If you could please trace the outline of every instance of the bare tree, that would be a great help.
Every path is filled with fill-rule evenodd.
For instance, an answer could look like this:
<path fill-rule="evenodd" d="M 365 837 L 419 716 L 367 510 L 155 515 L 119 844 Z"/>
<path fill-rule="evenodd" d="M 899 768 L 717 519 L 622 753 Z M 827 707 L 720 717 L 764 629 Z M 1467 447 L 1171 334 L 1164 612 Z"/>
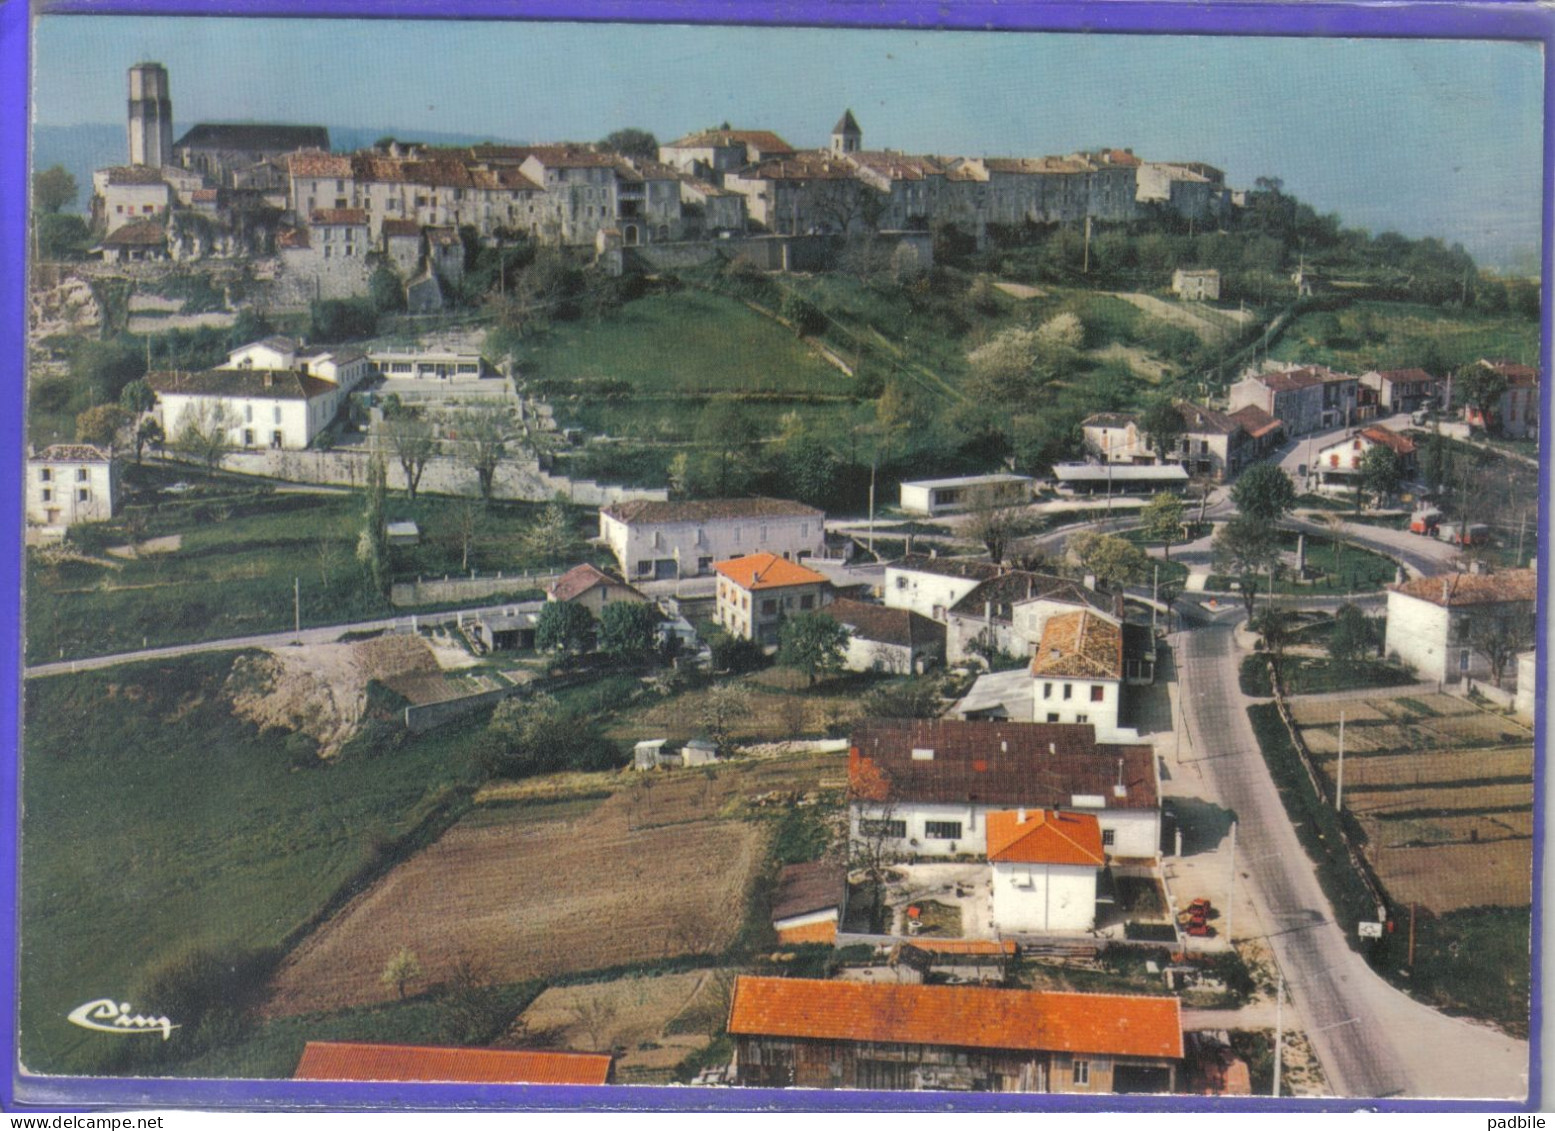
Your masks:
<path fill-rule="evenodd" d="M 491 501 L 497 469 L 507 454 L 507 445 L 511 430 L 511 422 L 507 410 L 499 405 L 483 405 L 464 415 L 459 426 L 460 458 L 477 476 L 481 498 L 487 505 Z"/>
<path fill-rule="evenodd" d="M 970 499 L 971 509 L 962 526 L 962 532 L 984 545 L 992 561 L 997 564 L 1002 562 L 1012 542 L 1025 534 L 1031 524 L 1031 518 L 1024 505 L 1009 500 L 994 488 L 982 488 L 973 492 Z"/>
<path fill-rule="evenodd" d="M 172 449 L 184 458 L 203 462 L 209 470 L 214 470 L 220 465 L 222 458 L 236 447 L 230 433 L 239 423 L 237 414 L 222 401 L 195 401 L 186 406 L 176 421 Z"/>
<path fill-rule="evenodd" d="M 415 499 L 420 480 L 428 463 L 437 451 L 437 440 L 433 426 L 426 418 L 408 411 L 403 411 L 385 418 L 382 424 L 382 432 L 391 453 L 398 462 L 404 474 L 408 494 L 411 500 Z"/>
<path fill-rule="evenodd" d="M 889 774 L 870 759 L 865 759 L 852 777 L 849 796 L 850 806 L 855 819 L 849 840 L 849 871 L 863 871 L 870 890 L 870 928 L 876 934 L 885 930 L 885 894 L 888 869 L 901 858 L 900 842 L 904 833 L 904 823 L 895 819 L 896 804 Z"/>
<path fill-rule="evenodd" d="M 723 683 L 709 688 L 703 697 L 699 709 L 700 722 L 721 753 L 729 747 L 733 727 L 740 721 L 749 717 L 752 710 L 752 697 L 749 689 L 742 683 Z"/>
<path fill-rule="evenodd" d="M 608 1046 L 607 1039 L 611 1036 L 617 1013 L 616 1005 L 605 996 L 596 995 L 584 998 L 574 1003 L 569 1010 L 576 1026 L 584 1031 L 594 1051 L 601 1051 Z"/>
<path fill-rule="evenodd" d="M 1471 631 L 1470 639 L 1473 648 L 1487 660 L 1496 687 L 1500 689 L 1506 668 L 1515 656 L 1529 647 L 1529 635 L 1508 620 L 1495 620 L 1476 624 Z"/>

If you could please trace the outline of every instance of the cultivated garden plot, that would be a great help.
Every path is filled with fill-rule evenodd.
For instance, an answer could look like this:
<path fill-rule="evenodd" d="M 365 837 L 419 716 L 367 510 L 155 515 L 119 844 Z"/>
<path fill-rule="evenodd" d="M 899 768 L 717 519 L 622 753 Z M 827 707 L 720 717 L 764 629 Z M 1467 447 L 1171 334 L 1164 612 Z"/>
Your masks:
<path fill-rule="evenodd" d="M 706 820 L 647 828 L 633 827 L 630 796 L 622 793 L 584 815 L 549 820 L 543 807 L 515 807 L 504 820 L 485 813 L 458 824 L 427 850 L 393 871 L 298 948 L 279 974 L 269 1011 L 275 1015 L 385 1001 L 396 992 L 380 979 L 387 963 L 402 947 L 413 951 L 429 983 L 447 978 L 461 958 L 477 961 L 500 983 L 659 960 L 680 955 L 716 953 L 728 945 L 742 924 L 750 886 L 763 860 L 767 828 L 759 823 L 739 820 Z"/>
<path fill-rule="evenodd" d="M 1389 813 L 1399 815 L 1444 812 L 1473 812 L 1514 809 L 1532 805 L 1532 787 L 1531 782 L 1472 786 L 1451 785 L 1430 788 L 1353 791 L 1347 788 L 1344 799 L 1346 808 L 1360 816 Z"/>
<path fill-rule="evenodd" d="M 1379 873 L 1396 904 L 1415 904 L 1439 914 L 1471 907 L 1527 907 L 1531 900 L 1532 840 L 1456 844 L 1383 851 Z"/>
<path fill-rule="evenodd" d="M 1343 771 L 1346 790 L 1370 786 L 1427 785 L 1451 781 L 1484 781 L 1510 778 L 1525 781 L 1532 779 L 1533 751 L 1525 747 L 1442 751 L 1424 751 L 1416 753 L 1347 757 Z M 1332 779 L 1337 774 L 1337 758 L 1322 762 L 1323 772 Z"/>

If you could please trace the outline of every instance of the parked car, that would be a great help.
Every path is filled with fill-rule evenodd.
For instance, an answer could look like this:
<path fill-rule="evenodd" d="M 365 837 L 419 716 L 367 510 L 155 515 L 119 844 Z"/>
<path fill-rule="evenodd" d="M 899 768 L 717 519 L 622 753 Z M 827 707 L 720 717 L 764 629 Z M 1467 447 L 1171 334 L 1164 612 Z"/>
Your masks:
<path fill-rule="evenodd" d="M 1489 526 L 1482 524 L 1472 524 L 1451 523 L 1439 525 L 1435 536 L 1441 540 L 1457 546 L 1475 546 L 1488 544 L 1490 540 Z"/>
<path fill-rule="evenodd" d="M 1416 511 L 1412 516 L 1409 527 L 1410 533 L 1429 536 L 1434 536 L 1437 532 L 1441 518 L 1441 512 L 1433 508 L 1427 508 Z"/>

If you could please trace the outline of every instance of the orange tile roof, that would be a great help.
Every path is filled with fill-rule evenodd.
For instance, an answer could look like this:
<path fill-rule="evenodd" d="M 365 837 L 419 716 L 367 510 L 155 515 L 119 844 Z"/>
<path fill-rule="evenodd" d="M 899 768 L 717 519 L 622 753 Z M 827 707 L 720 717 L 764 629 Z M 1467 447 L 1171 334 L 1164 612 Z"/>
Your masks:
<path fill-rule="evenodd" d="M 1366 439 L 1391 449 L 1400 456 L 1406 456 L 1416 452 L 1416 446 L 1412 440 L 1380 425 L 1375 425 L 1363 429 L 1360 434 Z"/>
<path fill-rule="evenodd" d="M 1041 640 L 1031 666 L 1032 676 L 1058 676 L 1121 679 L 1123 675 L 1123 639 L 1120 627 L 1085 610 L 1050 616 L 1043 626 Z"/>
<path fill-rule="evenodd" d="M 1472 605 L 1517 602 L 1533 603 L 1537 597 L 1537 574 L 1534 570 L 1523 569 L 1484 574 L 1459 573 L 1420 578 L 1388 587 L 1393 591 L 1442 606 L 1459 607 Z"/>
<path fill-rule="evenodd" d="M 1026 812 L 996 811 L 987 815 L 987 857 L 991 863 L 1065 864 L 1103 866 L 1105 862 L 1099 823 L 1093 814 L 1039 810 Z"/>
<path fill-rule="evenodd" d="M 1081 1053 L 1149 1058 L 1181 1058 L 1183 1045 L 1179 1000 L 1175 998 L 992 989 L 982 987 L 843 982 L 742 976 L 736 982 L 727 1029 L 729 1034 L 972 1048 Z"/>
<path fill-rule="evenodd" d="M 340 178 L 347 178 L 353 175 L 352 157 L 345 155 L 336 155 L 315 150 L 305 150 L 286 155 L 285 160 L 292 175 Z"/>
<path fill-rule="evenodd" d="M 753 590 L 822 583 L 827 583 L 827 577 L 802 565 L 779 557 L 771 553 L 760 553 L 714 564 L 714 570 L 743 589 Z"/>
<path fill-rule="evenodd" d="M 564 1052 L 435 1047 L 347 1042 L 308 1041 L 292 1079 L 307 1080 L 603 1085 L 610 1082 L 612 1059 L 609 1055 Z"/>

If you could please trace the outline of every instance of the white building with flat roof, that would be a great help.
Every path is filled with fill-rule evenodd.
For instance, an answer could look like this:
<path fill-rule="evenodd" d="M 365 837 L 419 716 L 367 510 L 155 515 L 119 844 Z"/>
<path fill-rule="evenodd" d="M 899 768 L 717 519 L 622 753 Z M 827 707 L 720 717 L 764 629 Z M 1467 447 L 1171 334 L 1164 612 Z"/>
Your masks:
<path fill-rule="evenodd" d="M 1030 476 L 1002 473 L 905 482 L 900 485 L 900 509 L 909 513 L 932 516 L 993 506 L 1020 505 L 1031 502 L 1034 480 Z"/>

